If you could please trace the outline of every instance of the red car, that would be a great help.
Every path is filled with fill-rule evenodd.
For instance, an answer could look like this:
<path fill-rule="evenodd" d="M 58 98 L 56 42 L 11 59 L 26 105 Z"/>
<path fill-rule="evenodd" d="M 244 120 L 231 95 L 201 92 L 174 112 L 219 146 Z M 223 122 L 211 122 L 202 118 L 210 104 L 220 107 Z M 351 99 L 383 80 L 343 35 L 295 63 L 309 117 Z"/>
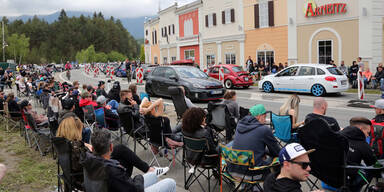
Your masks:
<path fill-rule="evenodd" d="M 227 64 L 224 64 L 220 65 L 216 65 L 210 68 L 209 69 L 208 75 L 213 78 L 218 79 L 219 79 L 219 71 L 220 67 L 224 67 L 224 84 L 227 89 L 235 87 L 240 87 L 249 88 L 249 86 L 253 85 L 253 82 L 251 77 L 250 77 L 248 72 L 244 71 L 241 67 L 237 65 Z"/>

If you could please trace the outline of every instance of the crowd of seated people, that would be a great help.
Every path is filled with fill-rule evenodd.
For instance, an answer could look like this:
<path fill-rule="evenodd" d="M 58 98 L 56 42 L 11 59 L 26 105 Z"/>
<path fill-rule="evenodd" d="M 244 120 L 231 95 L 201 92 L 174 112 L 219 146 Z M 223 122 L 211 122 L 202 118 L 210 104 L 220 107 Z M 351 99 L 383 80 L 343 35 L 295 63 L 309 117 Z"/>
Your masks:
<path fill-rule="evenodd" d="M 47 95 L 49 99 L 49 106 L 57 115 L 59 126 L 55 137 L 63 137 L 72 143 L 72 168 L 74 172 L 80 172 L 88 166 L 90 162 L 101 161 L 109 171 L 108 186 L 109 191 L 125 191 L 130 189 L 138 191 L 175 191 L 175 181 L 171 179 L 165 179 L 158 181 L 158 177 L 167 172 L 169 168 L 151 167 L 125 145 L 113 145 L 111 141 L 111 131 L 116 131 L 122 126 L 120 117 L 129 112 L 133 116 L 135 129 L 144 126 L 146 118 L 161 118 L 163 123 L 161 128 L 166 135 L 165 142 L 171 147 L 180 147 L 184 145 L 182 136 L 207 140 L 208 146 L 207 155 L 219 154 L 218 135 L 206 122 L 207 112 L 203 109 L 189 101 L 188 109 L 182 117 L 181 130 L 172 129 L 171 121 L 164 112 L 164 103 L 162 99 L 151 101 L 146 97 L 140 98 L 137 92 L 137 84 L 131 84 L 127 90 L 121 90 L 119 82 L 113 84 L 111 89 L 107 94 L 104 81 L 99 81 L 97 89 L 90 85 L 83 85 L 81 90 L 79 82 L 67 83 L 59 83 L 51 77 L 43 75 L 39 78 L 34 79 L 32 74 L 26 75 L 17 80 L 36 93 L 33 95 Z M 279 157 L 280 167 L 277 172 L 272 172 L 268 169 L 256 171 L 248 171 L 241 165 L 229 164 L 227 170 L 232 176 L 240 178 L 246 174 L 245 179 L 264 180 L 264 191 L 302 191 L 300 182 L 308 179 L 311 169 L 309 157 L 313 150 L 303 148 L 300 143 L 292 143 L 281 147 L 267 121 L 267 110 L 263 104 L 257 104 L 251 107 L 246 115 L 240 115 L 240 107 L 236 100 L 236 91 L 226 91 L 223 102 L 226 106 L 231 115 L 237 118 L 234 139 L 226 145 L 232 149 L 253 151 L 254 155 L 255 166 L 262 166 L 269 165 L 275 157 Z M 299 129 L 312 121 L 320 119 L 326 122 L 332 131 L 346 138 L 349 144 L 349 149 L 346 160 L 348 165 L 362 165 L 369 166 L 377 164 L 377 159 L 384 158 L 384 151 L 377 140 L 383 136 L 377 134 L 376 127 L 384 129 L 384 100 L 377 100 L 374 106 L 377 115 L 371 120 L 361 117 L 350 118 L 350 125 L 343 130 L 334 117 L 326 116 L 328 107 L 327 101 L 320 97 L 314 99 L 312 113 L 307 114 L 304 121 L 299 121 L 299 110 L 300 98 L 296 95 L 291 95 L 278 111 L 278 115 L 290 115 L 292 119 L 292 129 Z M 38 114 L 32 106 L 30 101 L 17 98 L 12 92 L 5 96 L 0 91 L 0 100 L 8 103 L 8 109 L 16 117 L 22 109 L 30 112 L 37 123 L 48 121 L 47 115 Z M 88 106 L 96 110 L 103 110 L 104 124 L 92 132 L 91 127 L 85 127 L 83 108 Z M 360 170 L 347 171 L 347 186 L 352 191 L 360 191 L 365 184 L 359 175 L 363 174 L 369 180 L 376 176 L 368 171 Z M 201 160 L 206 164 L 212 164 L 218 168 L 220 164 L 219 158 L 208 158 Z M 190 163 L 197 161 L 197 155 L 190 151 L 185 158 Z M 132 177 L 133 167 L 137 168 L 145 174 Z M 83 177 L 79 177 L 75 180 L 80 186 L 83 182 Z M 155 146 L 151 146 L 153 151 L 158 152 Z"/>

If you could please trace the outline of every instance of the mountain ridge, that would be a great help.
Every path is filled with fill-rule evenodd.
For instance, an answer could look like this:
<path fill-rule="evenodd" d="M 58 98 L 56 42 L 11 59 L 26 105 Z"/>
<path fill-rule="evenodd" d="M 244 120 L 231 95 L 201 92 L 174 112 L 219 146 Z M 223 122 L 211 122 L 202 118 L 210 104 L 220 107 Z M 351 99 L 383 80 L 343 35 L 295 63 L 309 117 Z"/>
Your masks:
<path fill-rule="evenodd" d="M 129 18 L 115 17 L 113 18 L 118 19 L 120 20 L 122 24 L 135 39 L 143 39 L 144 37 L 144 21 L 145 17 L 143 16 L 144 17 Z M 48 23 L 52 23 L 57 20 L 60 14 L 60 10 L 51 14 L 43 15 L 32 15 L 10 16 L 4 16 L 11 22 L 15 21 L 16 20 L 21 20 L 24 22 L 28 21 L 29 19 L 33 19 L 34 16 L 37 16 L 37 18 L 42 19 L 48 22 Z M 93 12 L 71 11 L 66 11 L 67 16 L 70 17 L 79 17 L 82 15 L 91 17 L 93 16 Z M 105 20 L 110 18 L 105 16 Z"/>

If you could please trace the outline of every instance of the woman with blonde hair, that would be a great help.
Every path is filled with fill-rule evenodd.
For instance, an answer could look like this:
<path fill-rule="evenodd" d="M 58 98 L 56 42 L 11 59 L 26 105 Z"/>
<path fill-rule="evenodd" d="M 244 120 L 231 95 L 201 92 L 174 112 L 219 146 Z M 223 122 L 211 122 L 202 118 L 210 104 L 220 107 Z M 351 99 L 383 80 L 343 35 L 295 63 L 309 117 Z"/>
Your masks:
<path fill-rule="evenodd" d="M 279 111 L 279 115 L 290 115 L 292 120 L 292 129 L 294 129 L 302 125 L 304 125 L 304 121 L 300 122 L 298 122 L 299 108 L 300 98 L 295 94 L 294 94 L 281 106 Z"/>
<path fill-rule="evenodd" d="M 83 124 L 79 118 L 69 117 L 62 120 L 59 126 L 56 136 L 58 137 L 62 137 L 70 141 L 72 145 L 72 171 L 76 173 L 83 171 L 83 167 L 80 163 L 80 157 L 82 153 L 94 151 L 92 145 L 82 142 L 82 134 Z M 123 145 L 115 145 L 111 154 L 111 159 L 117 160 L 126 170 L 127 176 L 130 177 L 132 173 L 134 167 L 135 167 L 145 173 L 154 171 L 158 174 L 162 174 L 166 172 L 169 168 L 150 167 L 147 163 L 142 160 L 132 151 L 127 147 Z M 75 177 L 75 182 L 79 184 L 83 184 L 83 177 L 81 174 L 79 177 Z M 162 169 L 162 171 L 156 171 L 158 169 Z"/>

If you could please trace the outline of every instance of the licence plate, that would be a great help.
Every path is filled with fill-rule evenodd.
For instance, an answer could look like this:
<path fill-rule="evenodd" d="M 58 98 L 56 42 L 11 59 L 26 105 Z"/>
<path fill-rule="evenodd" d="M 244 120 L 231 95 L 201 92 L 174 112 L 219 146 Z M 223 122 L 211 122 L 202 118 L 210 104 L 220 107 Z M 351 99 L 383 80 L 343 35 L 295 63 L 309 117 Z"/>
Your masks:
<path fill-rule="evenodd" d="M 215 91 L 211 91 L 211 93 L 212 95 L 217 94 L 221 94 L 223 92 L 220 90 L 213 90 Z"/>
<path fill-rule="evenodd" d="M 342 82 L 341 80 L 341 85 L 346 85 L 347 84 L 347 80 L 343 80 Z"/>
<path fill-rule="evenodd" d="M 247 81 L 250 79 L 247 77 L 245 77 L 244 80 Z"/>

